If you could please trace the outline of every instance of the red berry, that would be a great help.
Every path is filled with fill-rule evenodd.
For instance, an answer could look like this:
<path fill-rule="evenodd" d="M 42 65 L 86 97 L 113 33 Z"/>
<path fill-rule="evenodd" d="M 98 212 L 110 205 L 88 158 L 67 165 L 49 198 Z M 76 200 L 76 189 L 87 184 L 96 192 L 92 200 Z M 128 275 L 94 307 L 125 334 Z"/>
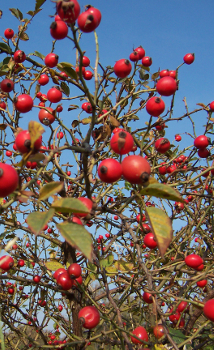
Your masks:
<path fill-rule="evenodd" d="M 58 59 L 59 59 L 58 55 L 57 55 L 53 53 L 49 53 L 45 58 L 45 65 L 50 68 L 51 68 L 55 67 L 58 63 Z"/>
<path fill-rule="evenodd" d="M 175 134 L 175 140 L 178 142 L 180 142 L 182 138 L 181 137 L 181 136 L 177 134 L 176 136 Z"/>
<path fill-rule="evenodd" d="M 201 135 L 197 137 L 196 137 L 194 141 L 194 146 L 199 149 L 204 149 L 209 145 L 210 141 L 210 139 L 205 135 Z"/>
<path fill-rule="evenodd" d="M 92 107 L 90 103 L 88 102 L 86 102 L 82 104 L 82 109 L 87 113 L 91 113 L 92 111 Z"/>
<path fill-rule="evenodd" d="M 67 271 L 63 268 L 60 268 L 58 269 L 54 272 L 53 277 L 55 279 L 57 279 L 60 274 L 65 272 Z"/>
<path fill-rule="evenodd" d="M 161 98 L 157 97 L 154 96 L 147 101 L 146 105 L 146 109 L 149 114 L 153 116 L 158 117 L 165 109 L 165 104 L 163 100 Z"/>
<path fill-rule="evenodd" d="M 15 191 L 18 185 L 19 181 L 19 179 L 17 171 L 10 165 L 4 163 L 0 163 L 0 197 L 5 197 L 9 195 Z"/>
<path fill-rule="evenodd" d="M 152 294 L 147 292 L 144 292 L 142 297 L 145 302 L 149 304 L 153 303 L 153 301 Z"/>
<path fill-rule="evenodd" d="M 78 17 L 80 12 L 80 8 L 79 4 L 77 0 L 61 0 L 57 2 L 57 7 L 56 7 L 58 15 L 59 15 L 61 19 L 70 24 L 70 23 L 74 23 Z"/>
<path fill-rule="evenodd" d="M 62 93 L 59 89 L 59 88 L 54 87 L 52 88 L 49 90 L 48 89 L 47 96 L 48 100 L 53 103 L 57 103 L 61 101 L 62 97 Z"/>
<path fill-rule="evenodd" d="M 139 60 L 140 59 L 139 54 L 137 51 L 133 51 L 129 56 L 129 59 L 133 62 L 135 62 Z"/>
<path fill-rule="evenodd" d="M 37 275 L 33 277 L 33 281 L 36 283 L 39 283 L 41 279 L 41 277 Z"/>
<path fill-rule="evenodd" d="M 5 256 L 0 257 L 0 268 L 5 271 L 9 271 L 13 266 L 14 265 L 14 261 L 13 258 L 7 255 L 3 255 Z"/>
<path fill-rule="evenodd" d="M 73 285 L 73 281 L 70 278 L 67 272 L 68 271 L 64 272 L 59 275 L 58 275 L 57 279 L 57 283 L 63 290 L 67 290 L 71 289 L 72 285 Z"/>
<path fill-rule="evenodd" d="M 112 158 L 107 158 L 100 163 L 98 169 L 98 175 L 101 180 L 102 181 L 108 183 L 112 183 L 119 180 L 122 175 L 122 167 L 120 163 L 116 160 Z"/>
<path fill-rule="evenodd" d="M 152 249 L 156 248 L 157 244 L 157 243 L 154 239 L 154 234 L 152 233 L 147 233 L 144 238 L 144 243 L 148 248 Z"/>
<path fill-rule="evenodd" d="M 81 271 L 82 273 L 81 267 L 80 265 L 76 263 L 72 263 L 68 268 L 67 271 L 69 275 L 69 276 L 71 279 L 75 279 L 81 276 Z"/>
<path fill-rule="evenodd" d="M 4 36 L 8 39 L 10 39 L 14 36 L 14 32 L 11 28 L 7 28 L 4 32 Z"/>
<path fill-rule="evenodd" d="M 210 320 L 213 322 L 214 322 L 214 299 L 211 299 L 207 301 L 204 306 L 203 311 L 204 315 Z"/>
<path fill-rule="evenodd" d="M 177 311 L 178 309 L 178 313 L 179 311 L 180 313 L 186 310 L 187 310 L 188 304 L 187 302 L 183 301 L 178 305 Z"/>
<path fill-rule="evenodd" d="M 145 50 L 141 47 L 143 46 L 140 46 L 135 49 L 133 50 L 136 51 L 139 55 L 139 59 L 142 59 L 145 55 Z"/>
<path fill-rule="evenodd" d="M 132 135 L 128 132 L 124 130 L 123 131 L 119 131 L 119 132 L 114 134 L 111 139 L 110 142 L 110 146 L 114 152 L 121 155 L 129 153 L 132 149 L 134 144 L 134 141 Z"/>
<path fill-rule="evenodd" d="M 203 260 L 199 255 L 195 254 L 191 254 L 187 256 L 186 255 L 185 261 L 186 265 L 195 269 L 196 268 L 200 266 L 202 263 L 203 265 Z"/>
<path fill-rule="evenodd" d="M 93 73 L 90 71 L 85 71 L 84 74 L 84 79 L 87 80 L 91 80 L 93 76 Z"/>
<path fill-rule="evenodd" d="M 43 86 L 47 84 L 48 84 L 49 80 L 49 78 L 47 74 L 42 74 L 38 80 L 38 83 Z M 40 97 L 42 95 L 41 93 Z"/>
<path fill-rule="evenodd" d="M 159 75 L 160 77 L 161 78 L 167 76 L 169 76 L 169 70 L 167 69 L 160 71 Z"/>
<path fill-rule="evenodd" d="M 133 184 L 142 184 L 148 181 L 149 177 L 151 173 L 151 168 L 147 160 L 141 156 L 139 155 L 132 155 L 124 158 L 122 162 L 122 172 L 125 179 L 129 182 Z"/>
<path fill-rule="evenodd" d="M 142 62 L 143 66 L 148 67 L 152 65 L 152 58 L 148 56 L 144 56 L 142 59 Z"/>
<path fill-rule="evenodd" d="M 95 15 L 91 13 L 87 10 L 86 11 L 80 14 L 77 21 L 78 26 L 81 31 L 85 33 L 89 33 L 93 31 L 98 27 L 99 23 Z"/>
<path fill-rule="evenodd" d="M 32 109 L 33 105 L 33 101 L 32 97 L 26 94 L 23 94 L 18 96 L 14 99 L 14 103 L 16 110 L 17 110 L 21 113 L 26 113 L 30 111 Z"/>
<path fill-rule="evenodd" d="M 197 282 L 197 286 L 201 288 L 204 288 L 207 284 L 207 280 L 201 280 Z"/>
<path fill-rule="evenodd" d="M 55 21 L 54 23 L 53 21 L 50 27 L 50 33 L 52 37 L 56 40 L 60 40 L 65 38 L 67 36 L 68 32 L 68 28 L 67 24 L 63 21 Z"/>
<path fill-rule="evenodd" d="M 82 59 L 82 66 L 84 67 L 88 67 L 90 64 L 90 60 L 87 56 L 83 56 Z"/>
<path fill-rule="evenodd" d="M 25 153 L 29 153 L 29 152 L 31 149 L 31 139 L 30 134 L 28 130 L 23 130 L 16 136 L 15 143 L 17 148 L 19 152 L 23 154 Z M 39 150 L 42 144 L 42 136 L 40 136 L 35 142 L 34 144 L 33 151 L 36 152 Z"/>
<path fill-rule="evenodd" d="M 156 85 L 156 89 L 159 94 L 165 96 L 169 96 L 174 94 L 177 89 L 177 84 L 176 80 L 169 76 L 166 76 L 160 79 L 159 79 Z"/>
<path fill-rule="evenodd" d="M 131 341 L 135 344 L 142 344 L 141 340 L 148 342 L 148 335 L 144 327 L 140 326 L 136 328 L 135 328 L 133 332 L 131 333 L 141 339 L 139 340 L 133 337 L 131 337 Z"/>
<path fill-rule="evenodd" d="M 169 140 L 167 138 L 163 138 L 163 137 L 161 138 L 157 140 L 156 139 L 155 146 L 156 150 L 160 153 L 163 154 L 167 152 L 170 148 L 170 145 L 171 147 Z"/>
<path fill-rule="evenodd" d="M 26 57 L 25 53 L 23 52 L 25 51 L 17 50 L 14 54 L 14 61 L 17 63 L 21 63 L 25 61 Z"/>
<path fill-rule="evenodd" d="M 132 66 L 129 60 L 125 59 L 121 59 L 117 61 L 114 66 L 114 72 L 119 78 L 123 78 L 127 77 L 130 73 L 132 69 Z"/>
<path fill-rule="evenodd" d="M 79 314 L 78 312 L 78 317 L 82 322 L 83 327 L 87 329 L 91 329 L 95 328 L 98 324 L 100 320 L 100 315 L 97 309 L 93 306 L 87 306 L 80 310 Z"/>
<path fill-rule="evenodd" d="M 165 335 L 164 326 L 160 324 L 161 325 L 156 325 L 153 330 L 153 332 L 156 338 L 159 339 L 163 337 Z"/>
<path fill-rule="evenodd" d="M 7 93 L 12 91 L 14 87 L 14 82 L 12 80 L 5 78 L 7 79 L 2 80 L 0 85 L 1 89 L 3 92 L 7 92 Z"/>
<path fill-rule="evenodd" d="M 183 58 L 184 62 L 185 63 L 189 65 L 193 63 L 195 58 L 195 55 L 191 53 L 186 54 Z"/>

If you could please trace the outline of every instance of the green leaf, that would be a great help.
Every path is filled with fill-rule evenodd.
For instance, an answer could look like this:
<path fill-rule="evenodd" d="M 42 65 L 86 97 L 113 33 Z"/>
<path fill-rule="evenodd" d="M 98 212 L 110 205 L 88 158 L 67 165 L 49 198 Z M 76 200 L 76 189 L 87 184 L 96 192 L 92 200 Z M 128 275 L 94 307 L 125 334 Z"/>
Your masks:
<path fill-rule="evenodd" d="M 100 262 L 100 265 L 105 268 L 108 267 L 109 267 L 113 264 L 114 260 L 114 258 L 113 254 L 108 255 L 104 260 L 103 258 Z"/>
<path fill-rule="evenodd" d="M 18 9 L 13 8 L 9 8 L 9 9 L 11 12 L 17 19 L 22 20 L 23 19 L 23 15 L 21 11 Z"/>
<path fill-rule="evenodd" d="M 39 196 L 39 201 L 44 200 L 55 194 L 59 192 L 63 189 L 64 185 L 64 183 L 62 182 L 52 182 L 45 185 L 40 189 Z"/>
<path fill-rule="evenodd" d="M 140 192 L 141 195 L 145 195 L 154 196 L 158 198 L 163 198 L 165 199 L 177 201 L 185 203 L 184 199 L 183 199 L 177 191 L 171 187 L 157 182 L 157 183 L 150 184 L 142 189 Z"/>
<path fill-rule="evenodd" d="M 64 268 L 64 266 L 56 260 L 50 260 L 48 261 L 47 261 L 44 263 L 47 268 L 48 269 L 52 271 L 55 271 L 60 268 Z"/>
<path fill-rule="evenodd" d="M 175 342 L 177 344 L 179 344 L 187 339 L 187 337 L 183 334 L 181 330 L 173 329 L 174 328 L 169 328 L 169 333 L 172 338 Z"/>
<path fill-rule="evenodd" d="M 36 0 L 35 9 L 35 11 L 39 9 L 43 4 L 46 0 Z"/>
<path fill-rule="evenodd" d="M 57 64 L 57 68 L 61 71 L 65 72 L 69 77 L 75 80 L 77 80 L 77 75 L 74 69 L 73 69 L 71 64 L 66 62 L 60 62 L 62 63 Z"/>
<path fill-rule="evenodd" d="M 45 57 L 45 56 L 39 52 L 38 51 L 34 51 L 33 55 L 34 55 L 42 59 L 43 61 Z"/>
<path fill-rule="evenodd" d="M 61 85 L 61 88 L 67 97 L 68 96 L 70 95 L 70 91 L 69 87 L 65 82 L 61 82 L 60 87 Z"/>
<path fill-rule="evenodd" d="M 87 266 L 89 270 L 93 271 L 94 272 L 98 271 L 97 270 L 97 266 L 95 264 L 88 262 Z"/>
<path fill-rule="evenodd" d="M 162 257 L 163 257 L 168 247 L 172 240 L 172 228 L 171 221 L 167 215 L 161 210 L 157 208 L 153 207 L 147 207 L 146 209 L 146 213 L 153 233 L 155 236 L 160 253 Z"/>
<path fill-rule="evenodd" d="M 57 229 L 58 229 L 65 240 L 72 246 L 81 251 L 86 258 L 90 261 L 92 260 L 93 244 L 92 240 L 91 235 L 82 225 L 80 225 L 73 223 L 64 222 L 56 225 Z"/>
<path fill-rule="evenodd" d="M 119 273 L 118 272 L 117 266 L 116 268 L 114 265 L 110 267 L 106 267 L 106 271 L 108 275 L 114 275 L 114 276 Z"/>
<path fill-rule="evenodd" d="M 6 57 L 3 61 L 3 65 L 6 65 L 10 62 L 11 58 L 10 57 Z"/>
<path fill-rule="evenodd" d="M 128 262 L 121 260 L 119 260 L 115 262 L 114 267 L 118 270 L 126 272 L 129 272 L 133 270 L 134 266 L 132 263 L 128 263 Z"/>
<path fill-rule="evenodd" d="M 54 209 L 49 209 L 48 211 L 42 212 L 33 212 L 29 214 L 26 220 L 29 227 L 34 234 L 37 235 L 42 231 L 44 227 L 53 217 L 55 212 Z"/>
<path fill-rule="evenodd" d="M 52 209 L 53 207 L 55 210 L 55 211 L 63 213 L 87 213 L 88 215 L 89 211 L 88 208 L 79 200 L 76 198 L 60 198 L 60 199 L 55 201 L 52 205 Z"/>
<path fill-rule="evenodd" d="M 0 49 L 4 50 L 9 53 L 11 53 L 12 52 L 10 47 L 6 44 L 4 43 L 0 43 Z"/>

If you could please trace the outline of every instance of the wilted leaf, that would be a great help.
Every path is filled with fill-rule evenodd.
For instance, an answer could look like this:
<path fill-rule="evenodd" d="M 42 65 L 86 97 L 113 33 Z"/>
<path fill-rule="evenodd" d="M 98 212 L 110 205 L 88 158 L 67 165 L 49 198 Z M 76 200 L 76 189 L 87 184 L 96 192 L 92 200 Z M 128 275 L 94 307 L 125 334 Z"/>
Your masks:
<path fill-rule="evenodd" d="M 209 106 L 208 108 L 205 104 L 201 103 L 197 103 L 196 105 L 200 106 L 206 110 L 209 111 Z"/>
<path fill-rule="evenodd" d="M 68 111 L 74 110 L 79 108 L 79 106 L 75 105 L 70 105 L 68 109 Z M 73 120 L 73 122 L 74 122 L 74 121 Z M 78 121 L 77 120 L 77 122 L 78 122 Z"/>
<path fill-rule="evenodd" d="M 151 78 L 153 79 L 151 80 L 156 80 L 159 76 L 159 72 L 154 72 L 156 73 L 153 73 Z"/>
<path fill-rule="evenodd" d="M 28 41 L 29 39 L 29 37 L 27 33 L 23 32 L 22 32 L 20 36 L 19 35 L 20 40 L 24 41 Z"/>
<path fill-rule="evenodd" d="M 110 123 L 111 125 L 115 127 L 119 127 L 120 125 L 119 121 L 114 117 L 111 115 L 107 116 L 109 117 Z"/>
<path fill-rule="evenodd" d="M 48 211 L 42 212 L 33 212 L 29 214 L 26 220 L 27 223 L 32 232 L 36 235 L 37 235 L 43 230 L 45 225 L 53 218 L 55 212 L 54 209 L 49 209 Z"/>
<path fill-rule="evenodd" d="M 91 235 L 82 225 L 80 225 L 73 223 L 64 222 L 60 224 L 55 225 L 60 232 L 63 237 L 69 244 L 77 249 L 82 252 L 85 257 L 91 261 L 92 260 L 93 244 L 92 240 Z"/>
<path fill-rule="evenodd" d="M 11 12 L 17 19 L 22 20 L 23 19 L 23 15 L 21 11 L 19 9 L 11 8 L 9 9 Z"/>
<path fill-rule="evenodd" d="M 43 4 L 46 0 L 36 0 L 35 9 L 36 10 L 38 10 Z"/>
<path fill-rule="evenodd" d="M 119 261 L 116 261 L 114 265 L 117 270 L 123 271 L 125 272 L 129 272 L 133 270 L 134 266 L 132 263 L 128 263 L 128 262 L 121 260 L 117 260 Z"/>
<path fill-rule="evenodd" d="M 44 60 L 45 58 L 45 56 L 39 52 L 37 50 L 36 52 L 35 50 L 34 55 Z"/>
<path fill-rule="evenodd" d="M 61 85 L 61 88 L 67 97 L 68 96 L 70 95 L 70 90 L 68 86 L 65 82 L 61 82 L 60 87 Z"/>
<path fill-rule="evenodd" d="M 168 247 L 172 240 L 172 226 L 171 221 L 168 216 L 164 213 L 164 211 L 154 207 L 146 207 L 146 212 L 152 231 L 155 236 L 161 256 L 163 257 Z"/>
<path fill-rule="evenodd" d="M 71 124 L 72 127 L 74 128 L 79 125 L 80 122 L 77 120 L 73 120 Z"/>
<path fill-rule="evenodd" d="M 158 183 L 154 178 L 150 178 L 152 179 L 148 181 L 149 185 L 143 188 L 140 192 L 141 195 L 147 195 L 154 196 L 158 198 L 163 198 L 165 199 L 177 201 L 185 203 L 185 201 L 176 190 L 171 187 L 164 184 Z M 153 183 L 154 179 L 156 183 Z"/>
<path fill-rule="evenodd" d="M 60 268 L 64 268 L 64 266 L 56 260 L 50 260 L 48 261 L 47 261 L 44 263 L 47 268 L 48 269 L 52 271 L 55 271 Z"/>
<path fill-rule="evenodd" d="M 4 130 L 8 127 L 7 126 L 6 124 L 0 124 L 0 130 Z"/>
<path fill-rule="evenodd" d="M 64 187 L 64 183 L 62 182 L 52 182 L 45 185 L 40 189 L 39 194 L 39 201 L 44 200 L 48 198 L 56 193 L 60 192 L 63 188 Z"/>
<path fill-rule="evenodd" d="M 81 120 L 81 123 L 84 125 L 91 123 L 91 119 L 93 118 L 89 117 L 87 118 L 85 118 Z"/>
<path fill-rule="evenodd" d="M 46 158 L 44 154 L 40 153 L 35 153 L 37 154 L 33 154 L 28 157 L 28 160 L 34 162 L 34 161 L 37 162 L 42 161 Z"/>
<path fill-rule="evenodd" d="M 88 215 L 89 211 L 88 208 L 79 200 L 76 198 L 60 198 L 52 204 L 52 208 L 56 209 L 55 210 L 55 211 L 63 213 L 87 213 Z"/>
<path fill-rule="evenodd" d="M 38 122 L 34 121 L 30 121 L 28 125 L 28 129 L 30 134 L 31 140 L 31 149 L 33 149 L 35 141 L 43 134 L 45 130 L 42 125 Z"/>
<path fill-rule="evenodd" d="M 113 264 L 114 260 L 114 258 L 113 254 L 108 255 L 105 259 L 100 260 L 100 265 L 105 268 L 108 267 L 109 267 Z"/>

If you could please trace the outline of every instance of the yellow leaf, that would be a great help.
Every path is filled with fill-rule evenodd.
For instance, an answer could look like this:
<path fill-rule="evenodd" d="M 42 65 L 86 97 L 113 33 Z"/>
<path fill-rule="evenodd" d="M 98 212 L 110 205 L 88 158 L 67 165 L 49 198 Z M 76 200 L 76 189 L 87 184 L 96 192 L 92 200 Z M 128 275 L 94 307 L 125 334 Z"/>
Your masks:
<path fill-rule="evenodd" d="M 31 140 L 31 149 L 35 148 L 34 147 L 34 144 L 37 139 L 43 134 L 45 130 L 41 124 L 35 121 L 30 121 L 28 125 L 28 129 L 30 134 Z"/>

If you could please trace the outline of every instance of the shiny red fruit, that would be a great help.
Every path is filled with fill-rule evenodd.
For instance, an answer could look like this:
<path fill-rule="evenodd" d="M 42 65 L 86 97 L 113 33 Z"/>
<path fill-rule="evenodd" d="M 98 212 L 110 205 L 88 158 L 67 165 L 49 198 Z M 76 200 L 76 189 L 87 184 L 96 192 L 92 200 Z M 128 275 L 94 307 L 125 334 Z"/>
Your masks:
<path fill-rule="evenodd" d="M 54 273 L 53 276 L 54 279 L 57 279 L 60 274 L 66 272 L 66 269 L 62 268 L 57 269 Z"/>
<path fill-rule="evenodd" d="M 72 221 L 72 222 L 83 226 L 83 224 L 80 218 L 76 216 L 73 216 Z"/>
<path fill-rule="evenodd" d="M 29 152 L 31 149 L 31 138 L 30 134 L 28 130 L 23 130 L 16 136 L 15 143 L 17 148 L 19 152 L 23 154 L 25 153 L 29 153 Z M 33 151 L 36 152 L 39 150 L 42 144 L 42 136 L 40 136 L 35 142 L 34 144 Z"/>
<path fill-rule="evenodd" d="M 80 12 L 80 6 L 77 0 L 60 0 L 62 1 L 58 1 L 57 4 L 56 8 L 57 12 L 61 19 L 70 24 L 70 23 L 74 23 L 78 17 Z"/>
<path fill-rule="evenodd" d="M 47 74 L 42 74 L 38 80 L 38 83 L 43 86 L 47 84 L 48 84 L 49 80 L 49 78 Z"/>
<path fill-rule="evenodd" d="M 3 101 L 1 101 L 0 104 L 0 108 L 4 109 L 5 111 L 6 107 L 6 103 Z"/>
<path fill-rule="evenodd" d="M 169 76 L 169 70 L 167 69 L 160 71 L 159 75 L 160 77 L 161 78 L 167 76 Z"/>
<path fill-rule="evenodd" d="M 194 53 L 190 53 L 186 54 L 183 58 L 184 62 L 185 63 L 189 65 L 193 63 L 195 58 L 195 57 Z"/>
<path fill-rule="evenodd" d="M 3 271 L 8 271 L 13 267 L 14 263 L 14 259 L 11 257 L 7 255 L 3 255 L 5 256 L 0 257 L 0 269 L 5 270 Z"/>
<path fill-rule="evenodd" d="M 64 272 L 59 275 L 58 275 L 57 279 L 57 283 L 63 290 L 67 290 L 71 289 L 72 285 L 73 287 L 73 282 L 70 278 L 67 272 L 68 271 Z"/>
<path fill-rule="evenodd" d="M 53 103 L 57 103 L 61 101 L 62 97 L 62 93 L 59 89 L 59 88 L 54 87 L 50 89 L 49 89 L 47 93 L 47 97 L 50 102 Z"/>
<path fill-rule="evenodd" d="M 144 327 L 140 326 L 136 328 L 135 328 L 132 333 L 134 335 L 141 339 L 139 340 L 133 337 L 131 337 L 131 341 L 135 344 L 142 344 L 141 340 L 148 342 L 148 335 Z"/>
<path fill-rule="evenodd" d="M 58 63 L 58 59 L 59 59 L 58 55 L 57 55 L 54 53 L 49 53 L 45 58 L 45 65 L 50 68 L 51 68 L 55 67 Z"/>
<path fill-rule="evenodd" d="M 79 314 L 78 312 L 78 317 L 82 322 L 82 326 L 87 329 L 92 329 L 96 327 L 99 323 L 100 319 L 100 315 L 97 309 L 93 306 L 87 306 L 80 310 Z"/>
<path fill-rule="evenodd" d="M 145 55 L 145 51 L 142 46 L 140 46 L 135 49 L 133 50 L 136 51 L 139 55 L 139 59 L 142 59 Z"/>
<path fill-rule="evenodd" d="M 161 138 L 157 140 L 156 139 L 155 146 L 156 150 L 160 153 L 163 154 L 167 152 L 170 148 L 171 145 L 170 144 L 169 140 L 166 138 L 163 137 Z"/>
<path fill-rule="evenodd" d="M 156 325 L 153 330 L 153 332 L 156 338 L 158 339 L 162 338 L 165 334 L 164 329 L 164 327 L 161 323 L 160 325 Z"/>
<path fill-rule="evenodd" d="M 203 149 L 207 147 L 210 143 L 210 139 L 205 135 L 201 135 L 197 137 L 196 137 L 194 141 L 194 146 L 199 149 Z"/>
<path fill-rule="evenodd" d="M 140 58 L 139 57 L 139 53 L 137 51 L 133 51 L 129 56 L 129 59 L 133 62 L 135 62 L 139 60 Z"/>
<path fill-rule="evenodd" d="M 207 301 L 204 306 L 203 311 L 204 315 L 210 320 L 213 322 L 214 322 L 214 299 L 211 299 Z"/>
<path fill-rule="evenodd" d="M 202 281 L 198 281 L 197 284 L 198 287 L 203 288 L 207 285 L 207 280 L 200 280 Z"/>
<path fill-rule="evenodd" d="M 148 248 L 153 249 L 157 247 L 157 243 L 154 239 L 154 234 L 150 232 L 151 233 L 147 233 L 144 238 L 144 243 Z"/>
<path fill-rule="evenodd" d="M 153 303 L 153 301 L 152 294 L 147 292 L 144 292 L 142 297 L 145 302 L 149 304 Z"/>
<path fill-rule="evenodd" d="M 82 109 L 87 113 L 91 113 L 92 111 L 92 107 L 90 102 L 86 102 L 82 104 Z"/>
<path fill-rule="evenodd" d="M 89 14 L 93 15 L 93 16 L 97 21 L 98 25 L 100 24 L 102 16 L 100 10 L 90 5 L 87 5 L 86 8 Z"/>
<path fill-rule="evenodd" d="M 4 36 L 8 39 L 10 39 L 14 36 L 14 32 L 11 28 L 7 28 L 4 32 Z"/>
<path fill-rule="evenodd" d="M 129 60 L 125 59 L 121 59 L 117 61 L 114 66 L 114 72 L 118 78 L 123 78 L 127 77 L 130 73 L 132 69 L 132 66 Z"/>
<path fill-rule="evenodd" d="M 99 24 L 97 19 L 95 15 L 91 13 L 87 10 L 86 11 L 80 14 L 77 21 L 78 26 L 81 31 L 85 33 L 89 33 L 93 31 L 97 28 Z"/>
<path fill-rule="evenodd" d="M 19 181 L 19 179 L 17 171 L 10 165 L 4 163 L 0 163 L 0 197 L 2 198 L 7 196 L 14 192 L 17 188 Z"/>
<path fill-rule="evenodd" d="M 154 96 L 147 101 L 146 105 L 146 109 L 149 114 L 153 116 L 157 117 L 162 113 L 164 112 L 165 108 L 165 104 L 163 100 L 161 98 L 157 97 Z"/>
<path fill-rule="evenodd" d="M 68 268 L 67 271 L 69 275 L 70 278 L 73 279 L 77 278 L 81 276 L 81 271 L 82 273 L 81 267 L 80 265 L 76 263 L 72 263 Z"/>
<path fill-rule="evenodd" d="M 124 130 L 123 131 L 119 131 L 119 132 L 114 134 L 111 139 L 110 142 L 110 146 L 113 151 L 118 154 L 123 155 L 128 153 L 132 150 L 134 143 L 134 141 L 132 135 L 128 132 Z"/>
<path fill-rule="evenodd" d="M 133 184 L 142 184 L 148 181 L 149 177 L 151 173 L 151 168 L 147 160 L 141 156 L 139 155 L 132 155 L 124 158 L 122 162 L 122 172 L 125 179 L 126 180 Z"/>
<path fill-rule="evenodd" d="M 14 99 L 14 103 L 16 110 L 17 110 L 21 113 L 26 113 L 30 111 L 32 109 L 33 105 L 33 101 L 32 97 L 26 94 L 22 94 L 18 96 Z"/>
<path fill-rule="evenodd" d="M 213 100 L 210 104 L 210 110 L 213 111 L 214 111 L 214 102 Z"/>
<path fill-rule="evenodd" d="M 201 158 L 206 158 L 210 156 L 210 151 L 209 150 L 205 148 L 206 149 L 199 149 L 198 152 L 198 156 Z"/>
<path fill-rule="evenodd" d="M 73 286 L 79 287 L 78 286 L 78 284 L 82 285 L 83 280 L 82 277 L 83 276 L 80 276 L 74 280 L 74 282 Z"/>
<path fill-rule="evenodd" d="M 176 70 L 173 70 L 169 71 L 169 76 L 175 79 L 176 79 L 177 75 L 177 74 Z"/>
<path fill-rule="evenodd" d="M 176 80 L 169 76 L 166 76 L 160 79 L 159 79 L 156 85 L 156 89 L 159 94 L 165 96 L 169 96 L 174 94 L 178 87 L 177 84 Z"/>
<path fill-rule="evenodd" d="M 180 303 L 177 308 L 178 312 L 182 313 L 185 309 L 186 311 L 188 307 L 188 303 L 184 301 L 180 302 Z"/>
<path fill-rule="evenodd" d="M 85 80 L 91 80 L 93 76 L 93 73 L 92 72 L 87 70 L 87 71 L 84 72 L 84 76 L 83 74 Z"/>
<path fill-rule="evenodd" d="M 197 268 L 198 267 L 202 264 L 203 264 L 203 260 L 199 255 L 195 254 L 191 254 L 187 256 L 186 255 L 185 261 L 186 265 L 193 268 Z"/>
<path fill-rule="evenodd" d="M 46 109 L 40 109 L 38 116 L 41 123 L 47 126 L 52 124 L 55 120 L 55 118 L 54 114 L 55 114 L 54 110 L 50 107 L 46 107 Z"/>
<path fill-rule="evenodd" d="M 82 66 L 84 67 L 88 67 L 90 64 L 90 60 L 87 56 L 83 56 L 82 59 Z"/>
<path fill-rule="evenodd" d="M 121 178 L 122 174 L 122 167 L 120 163 L 116 160 L 112 158 L 107 158 L 100 163 L 98 167 L 98 175 L 101 180 L 102 181 L 108 183 L 112 183 L 119 180 Z"/>
<path fill-rule="evenodd" d="M 177 310 L 176 309 L 175 313 L 169 316 L 170 321 L 174 323 L 177 323 L 178 319 L 179 321 L 180 316 L 180 312 Z M 170 314 L 173 310 L 173 309 L 172 307 L 169 311 Z"/>
<path fill-rule="evenodd" d="M 167 172 L 167 167 L 164 165 L 167 163 L 164 162 L 160 164 L 162 165 L 162 166 L 158 168 L 158 170 L 161 175 L 165 175 Z"/>
<path fill-rule="evenodd" d="M 60 40 L 65 38 L 67 36 L 68 32 L 68 28 L 67 24 L 63 21 L 53 21 L 50 27 L 50 33 L 52 37 L 56 40 Z"/>
<path fill-rule="evenodd" d="M 21 63 L 25 61 L 26 57 L 25 53 L 23 52 L 25 51 L 17 50 L 14 54 L 14 61 L 17 63 Z"/>
<path fill-rule="evenodd" d="M 144 56 L 142 59 L 142 62 L 143 66 L 148 67 L 152 65 L 152 58 L 148 56 Z"/>
<path fill-rule="evenodd" d="M 37 275 L 33 277 L 33 281 L 36 283 L 39 283 L 41 279 L 41 277 Z"/>
<path fill-rule="evenodd" d="M 7 92 L 7 93 L 12 91 L 14 87 L 14 82 L 12 80 L 5 78 L 7 79 L 2 80 L 0 85 L 1 89 L 3 92 Z"/>

